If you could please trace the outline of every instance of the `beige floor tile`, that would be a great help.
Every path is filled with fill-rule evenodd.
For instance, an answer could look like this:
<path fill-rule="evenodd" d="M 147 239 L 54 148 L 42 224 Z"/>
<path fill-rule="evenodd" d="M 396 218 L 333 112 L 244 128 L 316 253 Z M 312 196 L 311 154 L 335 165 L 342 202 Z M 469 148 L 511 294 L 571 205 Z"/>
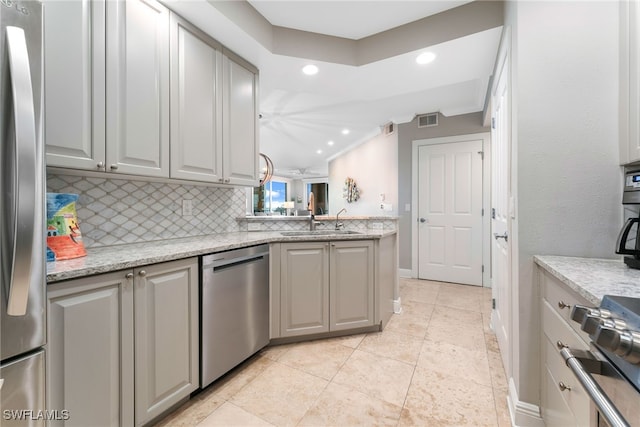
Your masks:
<path fill-rule="evenodd" d="M 273 425 L 250 413 L 228 402 L 226 402 L 217 409 L 201 422 L 197 425 L 198 427 L 219 426 L 232 426 L 245 427 L 254 426 L 273 426 Z"/>
<path fill-rule="evenodd" d="M 402 407 L 372 397 L 348 387 L 334 383 L 330 383 L 313 406 L 300 422 L 299 426 L 395 426 L 398 421 Z"/>
<path fill-rule="evenodd" d="M 206 398 L 199 398 L 203 393 L 197 396 L 159 422 L 156 426 L 167 427 L 191 427 L 197 425 L 225 402 L 220 396 L 210 393 L 206 393 Z"/>
<path fill-rule="evenodd" d="M 424 339 L 429 321 L 427 316 L 413 314 L 403 311 L 402 313 L 393 315 L 385 327 L 384 331 L 391 331 L 405 334 Z"/>
<path fill-rule="evenodd" d="M 449 375 L 468 380 L 487 387 L 492 387 L 492 379 L 486 352 L 482 351 L 476 351 L 453 345 L 449 343 L 435 342 L 425 340 L 417 365 L 426 373 L 440 373 L 445 375 Z"/>
<path fill-rule="evenodd" d="M 496 335 L 491 331 L 488 334 L 486 330 L 485 333 L 485 342 L 487 349 L 487 351 L 498 352 L 500 351 Z"/>
<path fill-rule="evenodd" d="M 479 311 L 467 310 L 458 308 L 439 306 L 435 306 L 430 319 L 431 322 L 438 322 L 440 321 L 460 326 L 460 327 L 475 326 L 481 326 L 483 320 L 482 315 Z"/>
<path fill-rule="evenodd" d="M 487 353 L 489 365 L 491 373 L 492 383 L 492 388 L 499 389 L 505 392 L 505 394 L 508 389 L 508 384 L 505 372 L 503 365 L 502 357 L 500 353 L 492 351 L 488 351 Z"/>
<path fill-rule="evenodd" d="M 429 282 L 422 283 L 417 282 L 406 283 L 401 292 L 401 298 L 403 303 L 406 301 L 415 301 L 432 304 L 435 303 L 440 287 L 439 285 L 434 285 Z"/>
<path fill-rule="evenodd" d="M 416 301 L 408 300 L 403 299 L 401 305 L 402 309 L 400 314 L 409 314 L 424 317 L 422 318 L 429 319 L 432 314 L 435 307 L 433 304 Z"/>
<path fill-rule="evenodd" d="M 507 399 L 507 391 L 498 390 L 494 389 L 494 398 L 495 402 L 498 421 L 498 427 L 512 427 L 510 413 L 508 408 Z"/>
<path fill-rule="evenodd" d="M 296 425 L 329 383 L 325 380 L 277 362 L 270 366 L 249 384 L 231 398 L 231 403 L 275 425 L 282 426 Z"/>
<path fill-rule="evenodd" d="M 371 333 L 366 336 L 358 348 L 358 350 L 364 351 L 381 356 L 393 359 L 413 365 L 416 363 L 422 346 L 423 338 L 387 330 L 377 333 Z"/>
<path fill-rule="evenodd" d="M 365 336 L 367 334 L 359 334 L 355 335 L 348 335 L 329 339 L 326 341 L 336 342 L 340 344 L 354 349 L 357 348 Z"/>
<path fill-rule="evenodd" d="M 229 399 L 255 378 L 274 362 L 261 354 L 257 354 L 234 369 L 223 377 L 217 380 L 203 391 L 201 399 L 206 399 L 209 395 L 216 394 L 218 398 L 225 400 Z"/>
<path fill-rule="evenodd" d="M 466 289 L 446 287 L 443 286 L 438 293 L 435 304 L 441 307 L 449 307 L 479 312 L 481 311 L 481 295 L 477 290 L 472 287 L 468 287 L 471 289 Z"/>
<path fill-rule="evenodd" d="M 461 378 L 428 371 L 421 367 L 417 367 L 407 397 L 399 425 L 418 425 L 479 426 L 496 426 L 497 418 L 492 389 Z"/>
<path fill-rule="evenodd" d="M 260 353 L 263 356 L 274 361 L 276 361 L 284 354 L 297 344 L 287 344 L 285 345 L 278 345 L 268 346 L 261 350 Z"/>
<path fill-rule="evenodd" d="M 448 343 L 472 350 L 481 351 L 486 351 L 486 347 L 483 329 L 480 324 L 458 324 L 453 321 L 447 321 L 437 320 L 432 318 L 427 330 L 426 339 L 431 341 Z"/>
<path fill-rule="evenodd" d="M 414 367 L 406 363 L 362 351 L 356 349 L 331 382 L 344 385 L 355 389 L 372 397 L 384 400 L 398 406 L 402 406 L 413 374 Z"/>
<path fill-rule="evenodd" d="M 301 343 L 288 351 L 279 358 L 278 362 L 301 370 L 307 373 L 329 380 L 333 378 L 340 368 L 354 351 L 353 348 L 345 346 L 338 342 L 325 340 L 318 340 L 306 343 Z"/>

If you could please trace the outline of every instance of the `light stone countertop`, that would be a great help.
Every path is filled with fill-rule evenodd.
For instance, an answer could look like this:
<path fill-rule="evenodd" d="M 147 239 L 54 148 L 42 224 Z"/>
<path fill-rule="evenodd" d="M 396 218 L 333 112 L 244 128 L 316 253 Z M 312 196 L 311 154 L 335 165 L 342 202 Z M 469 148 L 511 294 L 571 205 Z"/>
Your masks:
<path fill-rule="evenodd" d="M 599 305 L 604 295 L 616 295 L 640 298 L 640 270 L 629 268 L 620 260 L 584 258 L 560 256 L 548 256 L 535 256 L 534 260 L 538 265 L 596 306 Z"/>
<path fill-rule="evenodd" d="M 51 262 L 47 262 L 47 283 L 121 270 L 158 263 L 261 244 L 279 242 L 380 239 L 384 237 L 396 234 L 397 230 L 368 230 L 355 234 L 309 235 L 301 236 L 283 236 L 280 231 L 262 232 L 236 232 L 167 240 L 87 249 L 87 256 L 73 259 Z"/>
<path fill-rule="evenodd" d="M 236 218 L 240 220 L 257 221 L 309 221 L 309 216 L 263 215 L 265 216 L 257 215 L 252 216 L 248 216 Z M 339 218 L 342 220 L 399 220 L 399 216 L 352 216 L 341 214 Z M 314 218 L 317 221 L 335 221 L 337 215 L 328 215 L 324 214 L 322 215 L 315 215 Z"/>

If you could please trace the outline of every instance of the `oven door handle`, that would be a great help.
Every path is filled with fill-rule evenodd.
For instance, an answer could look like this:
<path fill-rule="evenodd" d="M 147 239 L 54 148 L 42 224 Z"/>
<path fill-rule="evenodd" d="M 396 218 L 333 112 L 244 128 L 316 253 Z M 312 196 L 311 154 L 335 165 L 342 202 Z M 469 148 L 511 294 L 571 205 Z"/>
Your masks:
<path fill-rule="evenodd" d="M 579 358 L 574 355 L 569 347 L 563 347 L 560 352 L 566 363 L 597 407 L 600 413 L 612 427 L 629 427 L 630 425 L 621 414 L 615 406 L 583 365 Z"/>

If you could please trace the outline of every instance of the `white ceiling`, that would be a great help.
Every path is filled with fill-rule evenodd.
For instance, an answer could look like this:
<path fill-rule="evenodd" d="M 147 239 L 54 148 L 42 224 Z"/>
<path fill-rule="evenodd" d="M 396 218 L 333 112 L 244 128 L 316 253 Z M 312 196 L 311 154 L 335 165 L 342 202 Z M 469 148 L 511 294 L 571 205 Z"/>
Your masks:
<path fill-rule="evenodd" d="M 360 66 L 353 66 L 274 54 L 254 39 L 255 35 L 218 11 L 213 0 L 172 0 L 169 6 L 260 68 L 260 149 L 274 161 L 277 175 L 293 177 L 327 176 L 328 160 L 342 152 L 379 134 L 382 125 L 390 121 L 398 123 L 410 121 L 415 115 L 438 111 L 447 116 L 481 111 L 501 34 L 501 26 Z M 458 6 L 468 1 L 433 1 L 427 0 L 405 1 L 384 0 L 336 1 L 299 0 L 293 1 L 266 0 L 249 0 L 250 4 L 273 25 L 337 36 L 358 39 Z M 414 61 L 417 54 L 427 49 L 438 56 L 433 63 L 420 66 Z M 307 77 L 300 70 L 309 62 L 319 66 L 319 74 Z M 340 134 L 343 128 L 351 129 L 349 135 Z M 328 141 L 335 141 L 333 146 L 328 146 Z"/>

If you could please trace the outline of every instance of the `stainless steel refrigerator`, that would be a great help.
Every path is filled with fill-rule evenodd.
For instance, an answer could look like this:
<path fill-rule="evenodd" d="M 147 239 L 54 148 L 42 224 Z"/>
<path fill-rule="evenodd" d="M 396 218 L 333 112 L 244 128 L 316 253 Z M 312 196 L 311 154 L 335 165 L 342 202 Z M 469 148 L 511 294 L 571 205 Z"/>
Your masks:
<path fill-rule="evenodd" d="M 0 0 L 0 242 L 1 273 L 0 278 L 0 422 L 0 426 L 27 425 L 44 425 L 45 411 L 45 270 L 45 189 L 42 116 L 42 9 L 40 1 Z"/>

